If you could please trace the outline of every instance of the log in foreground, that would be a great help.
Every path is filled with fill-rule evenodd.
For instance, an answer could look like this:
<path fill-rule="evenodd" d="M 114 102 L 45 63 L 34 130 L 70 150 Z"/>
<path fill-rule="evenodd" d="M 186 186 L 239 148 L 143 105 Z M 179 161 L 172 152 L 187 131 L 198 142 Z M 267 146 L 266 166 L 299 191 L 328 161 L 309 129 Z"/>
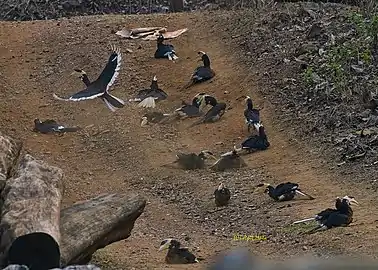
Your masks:
<path fill-rule="evenodd" d="M 18 160 L 22 147 L 22 142 L 14 139 L 9 136 L 5 135 L 4 133 L 0 132 L 0 192 L 4 188 L 5 184 L 7 178 L 11 176 L 12 169 L 16 164 Z M 1 208 L 1 202 L 0 205 Z"/>
<path fill-rule="evenodd" d="M 77 203 L 61 211 L 61 265 L 64 266 L 74 264 L 85 264 L 89 262 L 93 253 L 97 250 L 115 242 L 128 238 L 131 234 L 135 221 L 142 213 L 146 204 L 146 200 L 141 196 L 133 194 L 104 194 L 87 201 Z"/>
<path fill-rule="evenodd" d="M 63 185 L 62 181 L 63 173 L 61 169 L 50 165 L 42 161 L 38 160 L 28 154 L 23 157 L 14 176 L 7 181 L 1 196 L 4 201 L 2 217 L 0 224 L 1 239 L 0 248 L 0 261 L 3 265 L 9 263 L 18 264 L 22 263 L 28 265 L 30 269 L 49 269 L 60 266 L 55 263 L 60 260 L 59 244 L 60 240 L 60 208 L 62 195 Z M 46 256 L 53 256 L 52 262 L 49 266 L 47 260 L 45 260 Z M 30 265 L 38 263 L 40 264 L 30 268 Z M 35 250 L 40 248 L 39 252 Z M 34 256 L 30 255 L 34 252 Z"/>

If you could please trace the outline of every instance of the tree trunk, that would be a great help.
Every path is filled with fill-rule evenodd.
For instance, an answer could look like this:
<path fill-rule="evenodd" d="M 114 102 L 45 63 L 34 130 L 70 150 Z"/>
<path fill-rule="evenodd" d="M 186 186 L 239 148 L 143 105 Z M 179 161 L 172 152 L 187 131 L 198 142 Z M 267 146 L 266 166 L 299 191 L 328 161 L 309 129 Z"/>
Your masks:
<path fill-rule="evenodd" d="M 182 0 L 170 0 L 170 6 L 171 12 L 179 12 L 183 11 L 184 7 L 184 1 Z"/>
<path fill-rule="evenodd" d="M 0 132 L 0 192 L 2 191 L 6 183 L 6 179 L 10 177 L 12 173 L 12 170 L 15 166 L 19 158 L 20 153 L 22 148 L 22 142 L 14 139 Z M 0 201 L 0 208 L 2 204 Z"/>
<path fill-rule="evenodd" d="M 63 173 L 61 169 L 54 167 L 27 154 L 21 161 L 14 176 L 8 179 L 2 192 L 1 197 L 4 201 L 2 219 L 0 223 L 1 240 L 0 247 L 0 262 L 5 263 L 9 259 L 16 264 L 34 264 L 39 261 L 41 264 L 49 256 L 54 256 L 53 261 L 59 260 L 60 224 L 60 209 L 63 185 L 62 183 Z M 32 269 L 49 269 L 47 265 L 38 268 L 36 264 Z M 40 251 L 35 253 L 37 248 L 43 248 L 47 253 Z M 8 249 L 11 248 L 9 252 L 9 257 L 8 259 Z"/>
<path fill-rule="evenodd" d="M 146 203 L 145 199 L 138 195 L 122 194 L 105 194 L 87 201 L 77 203 L 61 211 L 61 265 L 64 266 L 74 264 L 87 264 L 93 253 L 97 250 L 115 242 L 128 238 L 136 220 L 142 213 Z"/>

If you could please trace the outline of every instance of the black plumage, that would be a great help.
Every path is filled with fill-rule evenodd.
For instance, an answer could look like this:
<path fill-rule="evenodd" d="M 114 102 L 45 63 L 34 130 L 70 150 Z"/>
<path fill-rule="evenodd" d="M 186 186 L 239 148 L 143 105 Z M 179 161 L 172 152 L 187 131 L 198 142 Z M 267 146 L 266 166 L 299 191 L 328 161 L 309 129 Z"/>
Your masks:
<path fill-rule="evenodd" d="M 52 133 L 56 133 L 75 132 L 77 131 L 81 128 L 77 127 L 66 127 L 57 123 L 55 120 L 48 119 L 42 122 L 41 120 L 37 119 L 35 119 L 34 122 L 34 127 L 33 131 L 36 132 L 45 133 L 43 134 Z"/>
<path fill-rule="evenodd" d="M 166 92 L 159 88 L 157 81 L 157 77 L 155 76 L 154 76 L 149 89 L 144 89 L 139 91 L 137 95 L 134 98 L 129 100 L 131 102 L 139 102 L 138 106 L 140 107 L 151 108 L 155 108 L 156 104 L 157 101 L 164 100 L 169 96 Z"/>
<path fill-rule="evenodd" d="M 230 190 L 223 185 L 223 183 L 220 183 L 219 187 L 214 191 L 215 200 L 215 204 L 218 206 L 223 206 L 227 205 L 231 197 L 231 195 Z"/>
<path fill-rule="evenodd" d="M 215 155 L 209 151 L 205 150 L 204 150 L 199 153 L 200 154 L 190 153 L 179 153 L 176 155 L 176 159 L 173 163 L 162 165 L 168 167 L 172 167 L 173 164 L 178 163 L 180 167 L 186 170 L 204 169 L 205 165 L 205 160 L 209 158 L 210 157 L 216 159 Z"/>
<path fill-rule="evenodd" d="M 251 126 L 255 126 L 256 130 L 260 130 L 258 129 L 260 122 L 260 113 L 258 109 L 253 108 L 253 104 L 252 100 L 248 95 L 245 100 L 247 105 L 247 107 L 244 111 L 244 114 L 246 122 L 248 128 L 248 132 L 250 132 L 250 130 Z"/>
<path fill-rule="evenodd" d="M 114 47 L 112 52 L 105 67 L 102 72 L 99 76 L 95 81 L 91 82 L 85 72 L 81 70 L 74 70 L 81 74 L 80 77 L 86 85 L 86 89 L 74 94 L 67 98 L 62 98 L 53 93 L 55 99 L 66 101 L 80 101 L 92 99 L 96 98 L 100 98 L 103 100 L 110 110 L 114 111 L 118 108 L 124 107 L 124 101 L 110 94 L 109 90 L 115 81 L 119 73 L 122 58 L 120 50 Z"/>
<path fill-rule="evenodd" d="M 250 152 L 254 150 L 266 150 L 270 145 L 270 141 L 269 143 L 268 138 L 265 132 L 265 130 L 264 126 L 260 125 L 258 130 L 259 132 L 259 134 L 257 135 L 253 135 L 249 136 L 246 140 L 241 143 L 241 148 Z"/>
<path fill-rule="evenodd" d="M 238 155 L 237 151 L 234 146 L 234 150 L 231 152 L 223 154 L 211 167 L 212 170 L 217 171 L 224 171 L 230 169 L 236 169 L 246 167 L 247 165 L 243 159 Z"/>
<path fill-rule="evenodd" d="M 192 127 L 203 123 L 212 123 L 218 121 L 224 114 L 227 106 L 225 103 L 221 102 L 220 103 L 216 103 L 199 121 L 197 121 L 188 127 Z"/>
<path fill-rule="evenodd" d="M 191 76 L 190 80 L 186 86 L 183 88 L 188 88 L 195 84 L 210 80 L 211 79 L 215 76 L 215 72 L 212 70 L 211 65 L 210 59 L 206 53 L 201 51 L 197 53 L 202 56 L 201 57 L 201 61 L 203 62 L 203 65 L 196 68 Z"/>
<path fill-rule="evenodd" d="M 264 192 L 268 193 L 268 195 L 276 201 L 288 201 L 294 199 L 297 193 L 298 194 L 305 196 L 312 200 L 313 199 L 314 199 L 311 195 L 306 194 L 299 189 L 299 185 L 296 183 L 288 182 L 278 184 L 275 188 L 269 184 L 265 183 L 260 183 L 262 184 L 257 185 L 255 191 L 264 190 Z"/>
<path fill-rule="evenodd" d="M 342 198 L 342 199 L 337 206 L 337 211 L 326 211 L 322 218 L 317 220 L 320 224 L 306 233 L 310 234 L 320 230 L 325 230 L 330 229 L 335 227 L 348 226 L 353 220 L 353 211 L 351 207 L 351 203 L 358 205 L 358 202 L 352 197 L 346 196 Z"/>
<path fill-rule="evenodd" d="M 201 103 L 199 99 L 200 98 L 194 97 L 191 104 L 187 103 L 184 101 L 182 101 L 182 105 L 180 108 L 176 109 L 174 113 L 178 116 L 182 118 L 193 117 L 197 117 L 202 115 L 200 108 Z"/>
<path fill-rule="evenodd" d="M 164 44 L 164 37 L 163 35 L 159 35 L 157 39 L 157 48 L 154 55 L 155 58 L 167 58 L 170 60 L 177 60 L 178 58 L 174 49 L 174 46 L 170 44 Z"/>
<path fill-rule="evenodd" d="M 168 251 L 165 258 L 165 262 L 169 264 L 181 264 L 198 263 L 199 259 L 193 254 L 187 249 L 189 248 L 182 247 L 180 242 L 174 239 L 166 239 L 161 242 L 159 250 L 160 251 L 167 249 L 168 249 Z"/>

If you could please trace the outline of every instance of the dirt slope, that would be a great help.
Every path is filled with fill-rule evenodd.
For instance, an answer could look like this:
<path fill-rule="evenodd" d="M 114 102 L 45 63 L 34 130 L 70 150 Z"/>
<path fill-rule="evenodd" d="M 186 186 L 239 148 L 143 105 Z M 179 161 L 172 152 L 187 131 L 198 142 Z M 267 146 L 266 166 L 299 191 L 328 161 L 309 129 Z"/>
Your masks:
<path fill-rule="evenodd" d="M 109 269 L 202 269 L 202 264 L 194 266 L 166 266 L 163 254 L 157 251 L 161 240 L 168 237 L 178 238 L 208 263 L 214 254 L 231 246 L 246 245 L 256 252 L 273 258 L 286 257 L 310 252 L 318 255 L 337 254 L 363 254 L 374 256 L 373 249 L 377 247 L 375 232 L 378 209 L 374 195 L 359 187 L 351 185 L 346 176 L 334 175 L 324 167 L 324 161 L 315 159 L 306 145 L 289 143 L 283 131 L 274 126 L 274 108 L 256 92 L 253 66 L 248 68 L 239 63 L 240 54 L 217 35 L 217 26 L 210 28 L 210 20 L 224 13 L 197 13 L 172 15 L 85 17 L 53 21 L 17 23 L 0 23 L 0 65 L 2 109 L 1 128 L 24 140 L 30 153 L 62 168 L 65 172 L 65 205 L 94 196 L 101 193 L 133 190 L 144 194 L 148 200 L 146 211 L 138 220 L 130 239 L 117 243 L 98 252 L 97 261 Z M 140 127 L 139 123 L 143 110 L 130 105 L 112 114 L 99 100 L 77 103 L 60 102 L 52 99 L 52 93 L 68 95 L 84 87 L 80 80 L 70 75 L 73 68 L 83 68 L 93 80 L 102 68 L 108 57 L 110 43 L 118 45 L 124 54 L 121 72 L 113 88 L 113 94 L 126 100 L 137 90 L 149 86 L 151 78 L 156 74 L 160 85 L 170 96 L 167 101 L 159 103 L 159 110 L 168 111 L 178 106 L 181 99 L 190 100 L 197 92 L 206 92 L 229 104 L 231 108 L 219 123 L 187 129 L 191 121 L 183 121 L 172 125 Z M 265 104 L 262 116 L 272 145 L 269 150 L 251 155 L 246 159 L 251 168 L 235 172 L 215 173 L 207 171 L 193 172 L 165 169 L 159 166 L 174 159 L 176 151 L 198 151 L 205 148 L 221 153 L 227 151 L 247 135 L 242 114 L 245 105 L 236 99 L 245 94 L 252 94 L 260 108 Z M 309 216 L 326 207 L 332 206 L 334 197 L 348 194 L 356 197 L 362 206 L 355 210 L 354 227 L 336 229 L 320 234 L 298 238 L 298 230 L 284 226 L 296 219 Z M 173 41 L 181 60 L 177 63 L 152 59 L 155 43 L 122 40 L 110 32 L 125 27 L 140 27 L 154 25 L 168 25 L 175 28 L 190 27 L 189 33 Z M 277 184 L 285 179 L 299 182 L 303 189 L 316 197 L 316 201 L 298 201 L 276 204 L 266 197 L 252 194 L 252 187 L 262 180 Z M 188 91 L 180 91 L 197 64 L 197 50 L 207 51 L 217 75 L 213 82 L 194 87 Z M 88 128 L 77 134 L 67 134 L 62 137 L 38 135 L 30 131 L 35 117 L 43 119 L 53 118 L 60 122 Z M 219 211 L 213 205 L 212 194 L 221 179 L 227 183 L 234 195 L 230 206 Z M 236 242 L 231 240 L 234 233 L 268 236 L 268 241 L 252 242 Z M 131 49 L 134 53 L 127 53 L 125 49 Z"/>

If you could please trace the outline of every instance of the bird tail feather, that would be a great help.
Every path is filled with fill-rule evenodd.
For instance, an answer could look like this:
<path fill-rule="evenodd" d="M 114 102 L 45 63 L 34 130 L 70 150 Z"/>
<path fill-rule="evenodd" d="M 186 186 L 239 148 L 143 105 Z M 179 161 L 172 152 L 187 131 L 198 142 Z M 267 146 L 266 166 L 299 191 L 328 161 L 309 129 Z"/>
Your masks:
<path fill-rule="evenodd" d="M 291 224 L 293 225 L 306 222 L 309 221 L 315 220 L 315 219 L 313 216 L 312 218 L 308 218 L 301 220 L 296 221 Z"/>
<path fill-rule="evenodd" d="M 65 128 L 61 131 L 66 132 L 75 132 L 81 129 L 82 128 L 76 127 L 69 127 Z"/>
<path fill-rule="evenodd" d="M 108 108 L 114 112 L 117 108 L 121 108 L 124 107 L 125 102 L 122 100 L 112 95 L 107 92 L 105 92 L 104 96 L 103 94 L 103 99 L 108 107 Z"/>
<path fill-rule="evenodd" d="M 295 191 L 295 192 L 303 196 L 307 197 L 312 200 L 312 199 L 316 199 L 315 198 L 308 194 L 302 192 L 298 190 Z"/>
<path fill-rule="evenodd" d="M 156 106 L 155 98 L 153 97 L 147 97 L 138 104 L 138 107 L 151 108 L 155 108 Z"/>

